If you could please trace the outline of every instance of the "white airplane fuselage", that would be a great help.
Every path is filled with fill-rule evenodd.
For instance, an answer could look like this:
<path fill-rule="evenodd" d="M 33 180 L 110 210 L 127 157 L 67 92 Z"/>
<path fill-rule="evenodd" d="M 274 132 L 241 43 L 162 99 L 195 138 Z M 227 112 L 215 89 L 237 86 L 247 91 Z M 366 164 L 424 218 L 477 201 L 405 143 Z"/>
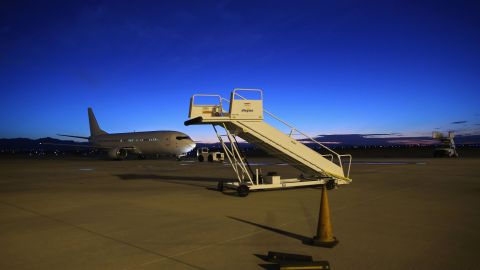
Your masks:
<path fill-rule="evenodd" d="M 95 147 L 106 149 L 125 149 L 132 153 L 144 155 L 156 154 L 165 155 L 173 155 L 179 157 L 184 156 L 196 146 L 192 139 L 185 134 L 177 131 L 150 131 L 146 132 L 115 133 L 92 136 L 88 141 Z"/>
<path fill-rule="evenodd" d="M 192 139 L 187 135 L 181 132 L 175 131 L 151 131 L 139 132 L 117 133 L 108 133 L 101 129 L 91 108 L 88 108 L 88 114 L 90 133 L 90 137 L 58 134 L 62 136 L 77 138 L 88 139 L 92 147 L 103 149 L 107 151 L 110 158 L 120 160 L 125 159 L 130 152 L 141 156 L 148 155 L 160 155 L 175 156 L 179 159 L 187 155 L 196 145 Z"/>

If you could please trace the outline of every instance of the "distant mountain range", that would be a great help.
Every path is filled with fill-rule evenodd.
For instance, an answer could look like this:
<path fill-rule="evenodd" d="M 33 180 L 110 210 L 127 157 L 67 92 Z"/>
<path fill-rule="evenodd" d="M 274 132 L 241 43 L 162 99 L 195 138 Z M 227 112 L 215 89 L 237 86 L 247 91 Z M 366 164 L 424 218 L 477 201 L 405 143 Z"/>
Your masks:
<path fill-rule="evenodd" d="M 42 149 L 49 150 L 56 150 L 54 149 L 63 150 L 69 150 L 79 146 L 85 148 L 84 146 L 88 146 L 88 142 L 77 142 L 70 140 L 61 140 L 48 137 L 46 138 L 35 139 L 23 138 L 6 139 L 4 138 L 0 139 L 0 149 L 5 150 L 20 150 L 25 151 Z"/>
<path fill-rule="evenodd" d="M 384 146 L 407 145 L 433 145 L 438 144 L 438 141 L 433 139 L 430 137 L 415 137 L 385 136 L 381 134 L 344 134 L 340 135 L 320 135 L 315 137 L 315 140 L 332 147 L 339 146 Z M 26 151 L 43 149 L 46 150 L 67 150 L 83 148 L 88 145 L 88 142 L 78 142 L 70 140 L 61 140 L 48 137 L 47 138 L 33 139 L 24 138 L 4 139 L 0 139 L 0 150 L 17 150 Z M 455 143 L 458 145 L 480 145 L 480 135 L 459 135 L 455 137 Z M 203 143 L 198 143 L 198 147 L 212 145 L 213 144 Z M 240 143 L 244 148 L 249 146 L 245 143 Z M 306 143 L 309 141 L 302 140 Z"/>

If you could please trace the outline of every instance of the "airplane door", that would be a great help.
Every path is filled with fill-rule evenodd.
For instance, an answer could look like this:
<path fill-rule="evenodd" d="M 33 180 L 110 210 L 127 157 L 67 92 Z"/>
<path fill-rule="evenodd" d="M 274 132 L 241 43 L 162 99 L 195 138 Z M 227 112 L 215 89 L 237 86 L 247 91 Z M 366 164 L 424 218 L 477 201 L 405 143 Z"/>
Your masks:
<path fill-rule="evenodd" d="M 172 137 L 171 139 L 172 136 L 166 136 L 165 138 L 166 142 L 165 140 L 165 145 L 167 149 L 170 148 L 171 143 L 172 139 L 171 141 Z"/>
<path fill-rule="evenodd" d="M 181 141 L 177 140 L 177 137 L 176 139 L 177 135 L 172 135 L 171 138 L 173 147 L 175 150 L 179 148 L 179 142 Z"/>

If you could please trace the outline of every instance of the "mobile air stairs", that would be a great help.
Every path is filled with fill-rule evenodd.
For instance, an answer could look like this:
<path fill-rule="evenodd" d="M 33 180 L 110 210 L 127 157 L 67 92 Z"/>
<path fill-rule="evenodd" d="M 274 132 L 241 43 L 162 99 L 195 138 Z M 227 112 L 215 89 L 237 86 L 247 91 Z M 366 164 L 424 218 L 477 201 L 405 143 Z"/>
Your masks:
<path fill-rule="evenodd" d="M 189 120 L 185 121 L 185 125 L 211 124 L 238 179 L 238 182 L 219 183 L 219 189 L 223 191 L 223 187 L 236 189 L 240 196 L 246 196 L 250 190 L 257 190 L 321 185 L 325 184 L 330 189 L 342 184 L 347 184 L 352 181 L 349 177 L 352 157 L 348 154 L 343 156 L 339 154 L 288 124 L 269 112 L 263 109 L 263 94 L 261 89 L 234 89 L 228 101 L 219 95 L 199 94 L 193 95 L 190 100 Z M 293 179 L 282 179 L 277 175 L 262 176 L 258 168 L 254 172 L 247 161 L 245 156 L 240 151 L 236 136 L 255 145 L 266 152 L 284 161 L 300 170 L 303 175 Z M 290 129 L 291 133 L 287 134 L 264 122 L 264 112 Z M 217 104 L 197 104 L 198 99 L 206 99 L 214 99 Z M 303 143 L 310 143 L 320 151 L 318 152 L 309 147 Z M 221 135 L 216 127 L 222 127 L 226 134 Z M 299 134 L 305 138 L 297 140 L 292 137 Z M 238 93 L 250 96 L 247 99 Z M 228 106 L 229 110 L 225 112 L 224 105 Z M 250 98 L 253 94 L 256 98 Z"/>

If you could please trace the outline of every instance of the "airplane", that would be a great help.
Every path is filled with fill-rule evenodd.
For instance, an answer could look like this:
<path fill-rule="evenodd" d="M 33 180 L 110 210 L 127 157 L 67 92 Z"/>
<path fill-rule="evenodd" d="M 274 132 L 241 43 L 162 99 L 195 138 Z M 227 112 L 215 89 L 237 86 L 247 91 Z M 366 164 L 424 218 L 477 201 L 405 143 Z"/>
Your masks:
<path fill-rule="evenodd" d="M 108 156 L 113 159 L 118 160 L 122 160 L 126 158 L 129 152 L 136 154 L 141 158 L 148 154 L 167 155 L 173 155 L 179 160 L 197 146 L 194 141 L 186 134 L 176 131 L 151 131 L 139 132 L 117 133 L 108 133 L 100 128 L 93 112 L 92 108 L 88 108 L 88 114 L 90 130 L 90 137 L 59 134 L 59 136 L 84 139 L 88 140 L 92 147 L 107 150 Z"/>

